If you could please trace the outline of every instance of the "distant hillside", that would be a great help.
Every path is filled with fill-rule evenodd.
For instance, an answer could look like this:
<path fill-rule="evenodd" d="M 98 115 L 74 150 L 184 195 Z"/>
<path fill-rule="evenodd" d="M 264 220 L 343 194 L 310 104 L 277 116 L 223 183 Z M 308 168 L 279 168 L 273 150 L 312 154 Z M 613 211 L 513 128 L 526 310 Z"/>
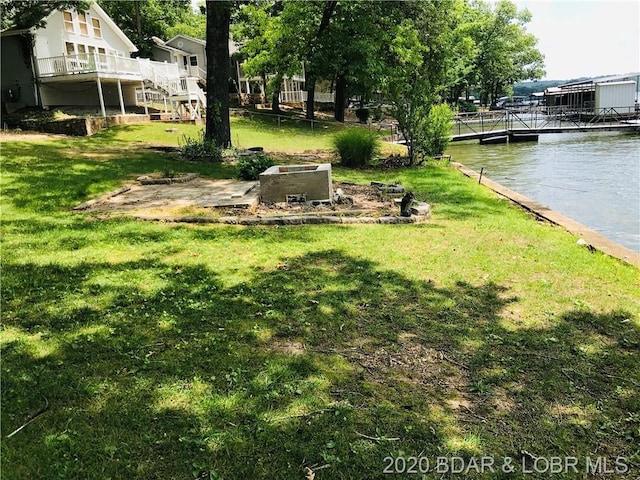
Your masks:
<path fill-rule="evenodd" d="M 572 79 L 560 80 L 551 80 L 533 81 L 516 83 L 513 88 L 513 95 L 518 96 L 526 96 L 536 92 L 543 92 L 546 88 L 554 87 L 565 84 L 589 80 L 596 78 L 601 78 L 604 76 L 600 76 L 596 77 L 581 77 Z"/>
<path fill-rule="evenodd" d="M 545 80 L 541 81 L 534 81 L 515 83 L 513 90 L 513 95 L 518 96 L 528 96 L 533 93 L 538 92 L 542 92 L 548 88 L 553 87 L 570 82 L 572 80 Z"/>

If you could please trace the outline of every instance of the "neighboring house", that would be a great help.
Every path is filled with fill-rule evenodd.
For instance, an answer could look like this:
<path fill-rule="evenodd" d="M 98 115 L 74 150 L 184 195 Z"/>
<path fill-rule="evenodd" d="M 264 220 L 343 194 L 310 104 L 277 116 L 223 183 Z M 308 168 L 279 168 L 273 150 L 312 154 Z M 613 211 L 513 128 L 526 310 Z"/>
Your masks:
<path fill-rule="evenodd" d="M 195 80 L 187 76 L 182 76 L 176 65 L 169 63 L 154 62 L 148 59 L 131 58 L 131 54 L 137 51 L 136 47 L 98 4 L 92 3 L 86 12 L 64 11 L 54 11 L 46 19 L 46 27 L 37 29 L 1 31 L 2 102 L 47 108 L 62 106 L 97 106 L 106 117 L 106 106 L 117 106 L 124 115 L 125 108 L 144 103 L 145 109 L 149 100 L 161 101 L 167 110 L 167 104 L 182 115 L 187 113 L 192 117 L 200 117 L 200 110 L 207 104 L 204 93 Z"/>
<path fill-rule="evenodd" d="M 152 53 L 154 60 L 164 62 L 177 64 L 180 71 L 183 76 L 197 77 L 199 81 L 206 85 L 206 51 L 205 53 L 206 42 L 195 38 L 180 34 L 165 42 L 157 37 L 152 37 L 154 44 L 152 48 Z"/>
<path fill-rule="evenodd" d="M 177 64 L 182 74 L 197 77 L 201 84 L 206 85 L 206 41 L 184 35 L 179 34 L 165 42 L 157 37 L 153 37 L 154 45 L 152 49 L 154 59 L 158 61 L 164 61 Z M 234 59 L 234 54 L 238 52 L 241 47 L 230 39 L 229 43 L 230 63 L 230 95 L 238 99 L 239 104 L 250 104 L 261 103 L 265 101 L 265 86 L 262 77 L 247 77 L 244 72 L 242 64 Z M 280 98 L 280 103 L 302 103 L 306 98 L 306 93 L 303 89 L 304 85 L 304 77 L 298 74 L 291 77 L 284 77 Z"/>
<path fill-rule="evenodd" d="M 177 64 L 181 74 L 197 77 L 200 84 L 206 86 L 206 42 L 202 40 L 182 34 L 178 34 L 166 42 L 157 37 L 152 37 L 153 42 L 152 51 L 153 58 L 157 61 L 165 61 L 169 63 Z M 230 92 L 232 96 L 239 94 L 243 99 L 242 103 L 261 103 L 264 99 L 264 86 L 261 78 L 246 78 L 239 63 L 232 56 L 238 51 L 238 47 L 231 39 L 229 43 L 230 63 Z"/>

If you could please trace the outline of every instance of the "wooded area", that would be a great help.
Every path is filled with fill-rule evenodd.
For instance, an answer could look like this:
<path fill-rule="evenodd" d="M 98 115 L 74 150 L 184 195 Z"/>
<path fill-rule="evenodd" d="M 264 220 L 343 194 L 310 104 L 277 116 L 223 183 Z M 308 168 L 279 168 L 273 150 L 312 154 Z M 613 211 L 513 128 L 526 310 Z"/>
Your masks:
<path fill-rule="evenodd" d="M 416 151 L 429 152 L 424 143 L 432 123 L 429 119 L 432 107 L 445 102 L 451 105 L 477 91 L 483 104 L 492 103 L 510 90 L 515 82 L 540 79 L 544 73 L 543 56 L 536 47 L 537 39 L 525 29 L 531 18 L 528 10 L 518 10 L 510 0 L 501 0 L 496 5 L 480 0 L 425 0 L 414 2 L 296 0 L 202 1 L 200 11 L 194 11 L 189 0 L 119 2 L 99 0 L 100 4 L 138 47 L 140 56 L 150 56 L 152 37 L 169 38 L 180 33 L 207 40 L 208 82 L 207 137 L 221 146 L 228 146 L 228 68 L 222 65 L 228 57 L 228 35 L 239 45 L 238 60 L 243 61 L 245 75 L 263 78 L 268 98 L 272 98 L 274 111 L 279 109 L 277 100 L 283 77 L 304 74 L 307 119 L 313 119 L 315 90 L 318 82 L 327 82 L 335 96 L 335 120 L 344 122 L 344 111 L 351 98 L 359 98 L 363 105 L 374 98 L 384 102 L 406 140 L 411 159 Z M 3 27 L 38 25 L 53 8 L 83 8 L 87 2 L 69 0 L 43 3 L 30 1 L 18 3 L 1 0 L 4 10 Z"/>

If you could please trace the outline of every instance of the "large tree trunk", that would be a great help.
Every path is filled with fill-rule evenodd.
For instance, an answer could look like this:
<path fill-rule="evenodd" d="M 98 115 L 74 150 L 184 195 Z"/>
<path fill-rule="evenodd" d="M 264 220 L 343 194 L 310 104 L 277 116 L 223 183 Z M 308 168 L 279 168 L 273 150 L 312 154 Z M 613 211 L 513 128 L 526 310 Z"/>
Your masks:
<path fill-rule="evenodd" d="M 342 75 L 338 73 L 336 80 L 334 115 L 335 120 L 339 122 L 344 122 L 345 117 L 344 115 L 346 100 L 346 89 L 347 85 L 346 78 Z"/>
<path fill-rule="evenodd" d="M 273 113 L 277 114 L 281 113 L 280 106 L 279 108 L 280 93 L 280 89 L 279 89 L 272 91 L 271 105 L 271 109 Z"/>
<path fill-rule="evenodd" d="M 309 72 L 309 69 L 314 68 L 310 64 L 305 71 L 305 85 L 307 93 L 306 108 L 306 118 L 310 120 L 314 120 L 314 105 L 316 74 Z M 337 6 L 337 0 L 326 1 L 324 5 L 322 18 L 314 42 L 318 43 L 328 26 Z M 311 64 L 313 61 L 312 54 L 313 48 L 313 44 L 309 44 L 310 49 L 307 56 L 311 59 Z"/>
<path fill-rule="evenodd" d="M 207 19 L 206 36 L 207 77 L 207 101 L 205 138 L 214 141 L 219 147 L 226 148 L 231 146 L 229 111 L 229 88 L 230 62 L 228 44 L 232 1 L 206 0 Z"/>
<path fill-rule="evenodd" d="M 305 88 L 307 93 L 306 106 L 306 119 L 313 120 L 314 118 L 315 91 L 315 78 L 310 76 L 309 72 L 305 70 Z"/>

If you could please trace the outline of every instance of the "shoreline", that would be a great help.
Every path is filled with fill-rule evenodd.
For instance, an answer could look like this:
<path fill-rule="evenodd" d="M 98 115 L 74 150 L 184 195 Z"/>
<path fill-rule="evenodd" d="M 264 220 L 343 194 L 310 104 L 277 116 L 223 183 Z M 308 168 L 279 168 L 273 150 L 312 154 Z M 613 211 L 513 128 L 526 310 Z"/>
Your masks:
<path fill-rule="evenodd" d="M 481 179 L 479 173 L 458 162 L 451 162 L 452 166 L 468 177 L 478 180 L 480 184 L 513 202 L 523 209 L 532 213 L 538 217 L 564 228 L 569 232 L 584 240 L 586 244 L 601 252 L 634 266 L 640 269 L 640 254 L 609 239 L 599 233 L 568 217 L 553 210 L 548 207 L 502 185 L 483 175 Z"/>

